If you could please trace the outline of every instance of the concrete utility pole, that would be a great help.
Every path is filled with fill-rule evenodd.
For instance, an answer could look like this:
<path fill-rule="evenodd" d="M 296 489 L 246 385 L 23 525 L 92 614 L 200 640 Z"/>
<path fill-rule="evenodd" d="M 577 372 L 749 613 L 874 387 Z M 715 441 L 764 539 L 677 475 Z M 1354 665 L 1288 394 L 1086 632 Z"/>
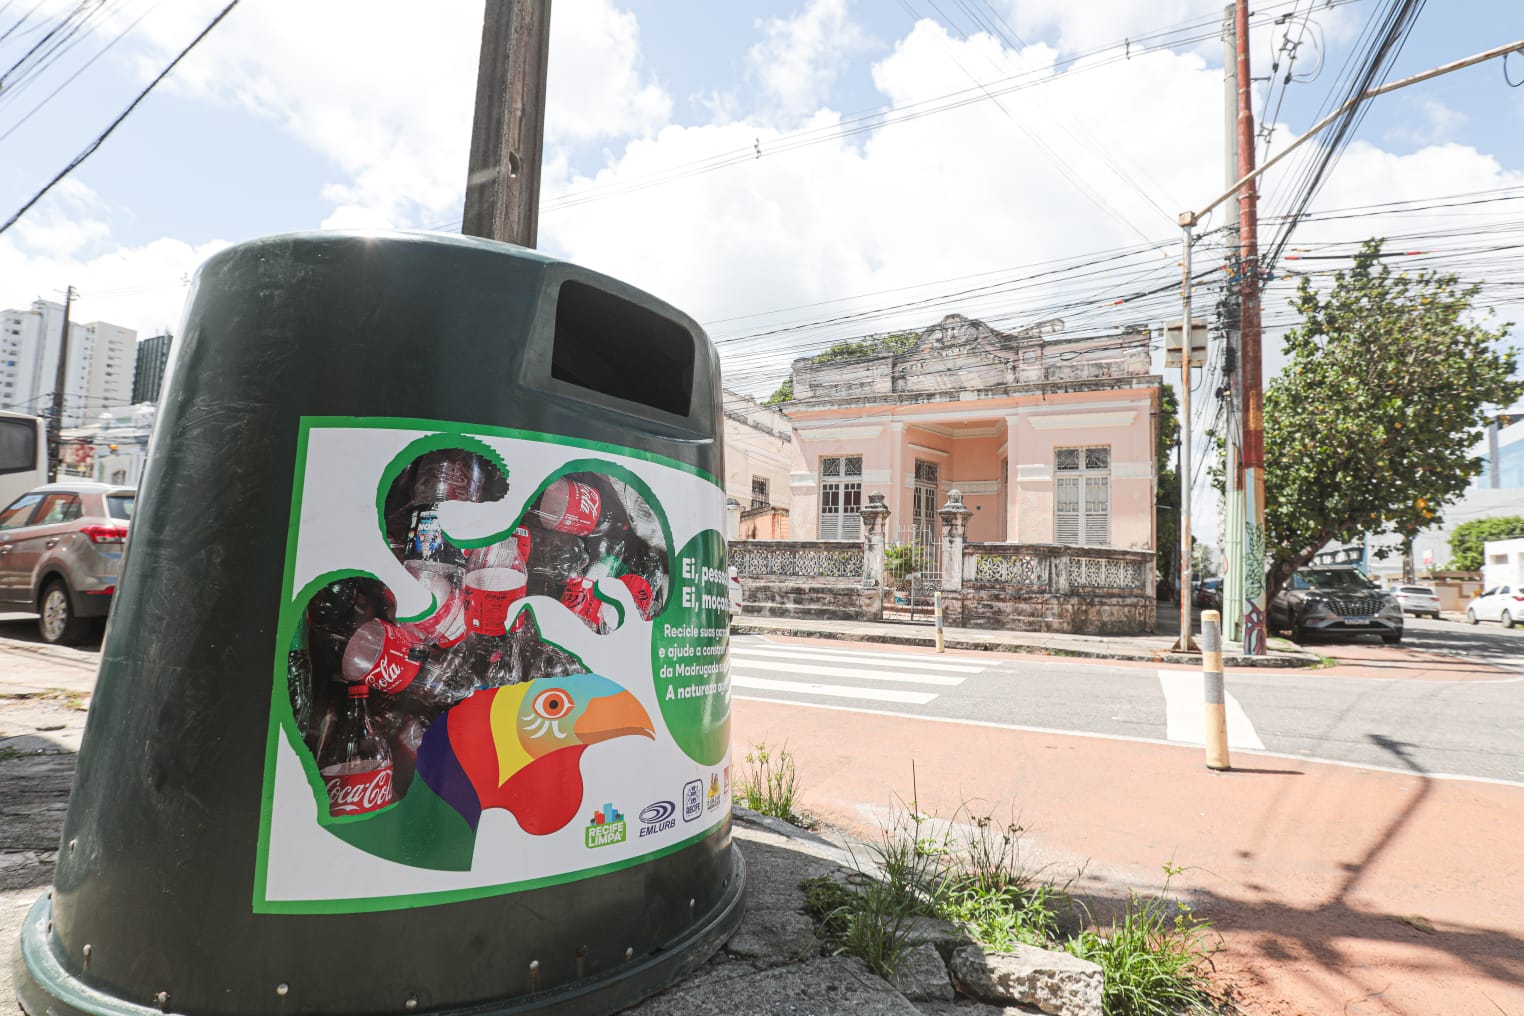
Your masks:
<path fill-rule="evenodd" d="M 61 336 L 52 402 L 52 409 L 48 424 L 49 446 L 49 482 L 57 482 L 61 460 L 61 434 L 67 371 L 71 308 L 75 292 L 71 284 L 66 290 Z M 42 341 L 46 342 L 44 315 Z"/>
<path fill-rule="evenodd" d="M 1181 355 L 1181 389 L 1178 401 L 1182 432 L 1178 461 L 1180 472 L 1181 504 L 1179 509 L 1180 543 L 1179 591 L 1180 633 L 1173 649 L 1178 652 L 1199 652 L 1192 635 L 1192 534 L 1191 517 L 1192 455 L 1190 418 L 1192 330 L 1191 303 L 1192 220 L 1187 213 L 1179 217 L 1182 230 Z"/>
<path fill-rule="evenodd" d="M 1238 175 L 1246 180 L 1239 192 L 1238 211 L 1239 224 L 1240 360 L 1238 367 L 1243 409 L 1240 451 L 1244 521 L 1242 557 L 1244 564 L 1242 635 L 1245 656 L 1262 655 L 1266 649 L 1266 604 L 1264 574 L 1265 555 L 1263 401 L 1260 284 L 1257 244 L 1257 188 L 1254 176 L 1255 150 L 1249 41 L 1248 0 L 1235 0 L 1235 35 L 1238 111 L 1236 132 Z"/>
<path fill-rule="evenodd" d="M 515 243 L 527 247 L 536 247 L 543 138 L 551 0 L 486 0 L 462 230 L 463 234 Z"/>
<path fill-rule="evenodd" d="M 1236 314 L 1232 326 L 1225 330 L 1225 379 L 1229 390 L 1226 435 L 1224 580 L 1221 588 L 1223 638 L 1235 642 L 1242 641 L 1245 561 L 1243 552 L 1244 520 L 1244 500 L 1241 458 L 1242 428 L 1242 386 L 1236 366 L 1243 360 L 1239 343 L 1240 333 Z M 1223 38 L 1224 46 L 1225 184 L 1231 184 L 1239 178 L 1236 125 L 1238 108 L 1235 4 L 1229 1 L 1224 8 Z M 1236 230 L 1239 224 L 1237 204 L 1230 202 L 1227 209 L 1229 227 Z"/>
<path fill-rule="evenodd" d="M 1240 107 L 1238 126 L 1239 164 L 1244 174 L 1226 190 L 1198 210 L 1181 213 L 1188 264 L 1191 227 L 1214 208 L 1237 194 L 1240 200 L 1241 282 L 1243 289 L 1240 374 L 1244 409 L 1245 440 L 1243 450 L 1245 509 L 1245 568 L 1244 631 L 1245 652 L 1264 652 L 1264 518 L 1263 397 L 1256 237 L 1254 233 L 1254 183 L 1258 177 L 1359 103 L 1380 95 L 1515 52 L 1524 52 L 1523 39 L 1365 91 L 1347 101 L 1259 167 L 1253 165 L 1253 128 L 1249 100 L 1248 23 L 1247 0 L 1235 0 L 1235 27 Z M 1254 645 L 1253 610 L 1258 604 L 1258 645 Z M 1181 303 L 1189 305 L 1187 276 Z"/>

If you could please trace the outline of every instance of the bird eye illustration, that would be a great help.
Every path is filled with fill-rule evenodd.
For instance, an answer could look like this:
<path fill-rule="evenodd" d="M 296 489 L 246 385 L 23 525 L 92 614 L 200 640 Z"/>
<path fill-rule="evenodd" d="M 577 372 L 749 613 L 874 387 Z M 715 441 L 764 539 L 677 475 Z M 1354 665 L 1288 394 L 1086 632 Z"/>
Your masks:
<path fill-rule="evenodd" d="M 574 704 L 570 697 L 563 691 L 559 689 L 552 689 L 540 693 L 534 700 L 532 706 L 535 713 L 547 719 L 554 720 L 565 716 L 574 708 Z"/>

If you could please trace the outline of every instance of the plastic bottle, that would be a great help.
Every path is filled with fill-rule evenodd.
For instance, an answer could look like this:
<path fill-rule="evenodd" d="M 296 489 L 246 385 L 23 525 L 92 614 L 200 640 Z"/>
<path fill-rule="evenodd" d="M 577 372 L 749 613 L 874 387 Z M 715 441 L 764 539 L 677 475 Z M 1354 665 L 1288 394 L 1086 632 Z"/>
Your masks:
<path fill-rule="evenodd" d="M 617 496 L 594 473 L 558 477 L 546 487 L 530 512 L 545 528 L 582 537 L 605 534 L 610 531 L 629 530 L 629 521 Z"/>
<path fill-rule="evenodd" d="M 367 710 L 368 686 L 362 683 L 349 686 L 346 703 L 318 758 L 319 770 L 329 797 L 330 815 L 337 816 L 364 814 L 384 807 L 392 801 L 393 768 L 391 751 L 385 740 L 376 734 Z"/>
<path fill-rule="evenodd" d="M 510 539 L 501 543 L 473 551 L 470 555 L 464 579 L 466 625 L 471 633 L 489 636 L 504 636 L 507 631 L 507 618 L 515 602 L 523 597 L 527 592 L 528 568 L 520 553 L 518 540 Z"/>
<path fill-rule="evenodd" d="M 363 683 L 389 694 L 399 694 L 416 678 L 423 664 L 429 657 L 429 647 L 419 642 L 397 625 L 375 618 L 360 626 L 350 638 L 344 650 L 341 668 L 344 679 L 352 683 Z"/>
<path fill-rule="evenodd" d="M 295 724 L 301 736 L 311 750 L 316 748 L 316 731 L 314 725 L 313 682 L 313 670 L 308 645 L 308 626 L 304 615 L 298 622 L 288 654 L 288 694 Z"/>
<path fill-rule="evenodd" d="M 432 612 L 424 618 L 402 623 L 401 627 L 415 640 L 448 648 L 461 642 L 467 634 L 466 601 L 462 588 L 465 572 L 462 566 L 425 560 L 404 560 L 403 566 L 433 598 L 435 606 Z"/>

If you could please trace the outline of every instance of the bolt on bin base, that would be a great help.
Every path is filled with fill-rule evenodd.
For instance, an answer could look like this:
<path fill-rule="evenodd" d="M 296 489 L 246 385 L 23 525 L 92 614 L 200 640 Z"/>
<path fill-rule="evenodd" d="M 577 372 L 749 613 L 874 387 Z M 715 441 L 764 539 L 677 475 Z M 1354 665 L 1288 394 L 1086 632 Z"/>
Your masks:
<path fill-rule="evenodd" d="M 504 1003 L 486 1002 L 469 1006 L 437 1008 L 429 1011 L 442 1016 L 568 1016 L 600 1012 L 613 1013 L 636 1004 L 665 989 L 709 959 L 732 936 L 743 915 L 745 863 L 739 850 L 732 849 L 733 871 L 727 891 L 710 913 L 680 938 L 645 957 L 598 978 Z M 51 890 L 35 901 L 23 924 L 13 970 L 16 996 L 28 1016 L 156 1016 L 175 1011 L 173 998 L 161 1006 L 137 1004 L 89 987 L 61 965 L 51 945 L 52 897 Z"/>

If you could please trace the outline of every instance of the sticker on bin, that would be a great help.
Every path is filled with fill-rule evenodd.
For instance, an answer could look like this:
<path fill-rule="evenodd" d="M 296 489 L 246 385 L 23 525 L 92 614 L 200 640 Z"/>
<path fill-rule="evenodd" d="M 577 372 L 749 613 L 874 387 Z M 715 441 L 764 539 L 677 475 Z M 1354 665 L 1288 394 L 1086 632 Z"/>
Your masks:
<path fill-rule="evenodd" d="M 723 492 L 713 477 L 692 466 L 646 452 L 528 432 L 415 421 L 303 419 L 296 470 L 266 764 L 254 904 L 256 912 L 337 913 L 389 909 L 512 893 L 638 865 L 714 835 L 728 819 L 730 788 L 712 779 L 730 763 L 729 600 L 724 587 Z M 682 820 L 644 820 L 630 836 L 617 802 L 663 801 L 674 787 L 707 787 L 698 813 L 684 794 Z"/>

